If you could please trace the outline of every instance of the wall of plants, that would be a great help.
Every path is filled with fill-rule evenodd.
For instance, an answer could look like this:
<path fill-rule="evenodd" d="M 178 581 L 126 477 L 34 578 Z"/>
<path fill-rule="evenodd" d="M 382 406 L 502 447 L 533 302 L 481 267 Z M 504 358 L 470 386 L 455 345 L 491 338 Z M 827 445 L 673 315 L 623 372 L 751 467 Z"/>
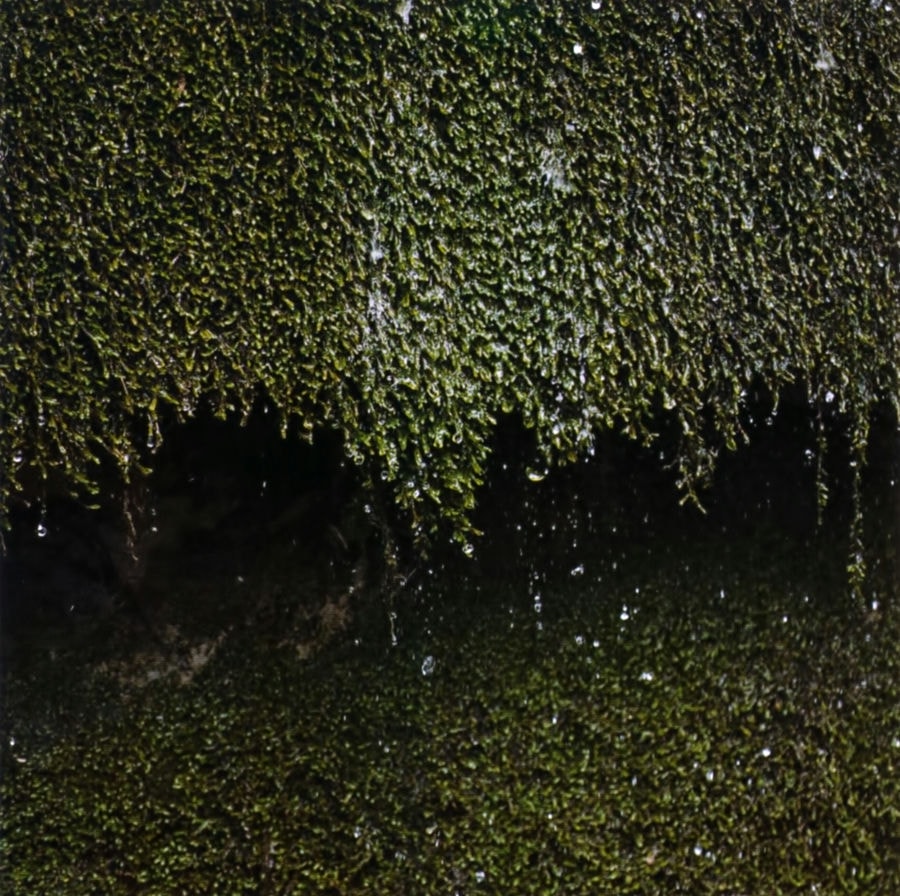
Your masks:
<path fill-rule="evenodd" d="M 200 406 L 246 414 L 262 394 L 294 431 L 337 430 L 349 457 L 386 488 L 420 535 L 447 519 L 463 535 L 498 416 L 516 413 L 535 434 L 539 464 L 590 455 L 597 434 L 614 428 L 646 442 L 664 419 L 683 437 L 674 458 L 687 494 L 701 482 L 720 449 L 742 441 L 741 413 L 749 387 L 801 385 L 812 403 L 844 412 L 860 458 L 872 405 L 899 402 L 900 28 L 889 3 L 673 2 L 466 3 L 227 0 L 130 4 L 76 0 L 4 1 L 0 118 L 0 416 L 0 508 L 47 475 L 89 487 L 99 461 L 112 456 L 124 471 L 151 460 L 163 414 L 193 415 Z"/>

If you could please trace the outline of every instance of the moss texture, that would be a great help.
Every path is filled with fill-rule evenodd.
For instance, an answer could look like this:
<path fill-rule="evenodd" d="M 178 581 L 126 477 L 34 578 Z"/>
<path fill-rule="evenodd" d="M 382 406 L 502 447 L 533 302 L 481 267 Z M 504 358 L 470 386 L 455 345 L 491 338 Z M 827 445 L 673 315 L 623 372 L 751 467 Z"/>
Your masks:
<path fill-rule="evenodd" d="M 348 456 L 386 486 L 419 535 L 446 518 L 464 533 L 498 414 L 518 413 L 535 432 L 540 456 L 550 463 L 591 453 L 597 433 L 614 427 L 646 441 L 663 414 L 683 433 L 676 461 L 688 492 L 703 480 L 719 449 L 740 442 L 742 400 L 751 383 L 802 385 L 813 402 L 844 410 L 861 459 L 872 402 L 898 400 L 899 28 L 890 4 L 678 3 L 295 3 L 234 0 L 140 4 L 54 0 L 25 4 L 3 1 L 0 291 L 1 507 L 50 473 L 73 485 L 93 481 L 96 460 L 113 456 L 125 471 L 151 456 L 165 407 L 190 417 L 201 402 L 246 413 L 261 393 L 300 434 L 321 426 L 341 432 Z"/>
<path fill-rule="evenodd" d="M 0 888 L 6 893 L 127 894 L 449 893 L 702 894 L 893 894 L 900 885 L 898 818 L 900 779 L 898 613 L 880 592 L 881 612 L 864 623 L 847 605 L 833 545 L 816 552 L 789 537 L 712 535 L 682 528 L 661 538 L 632 538 L 619 540 L 605 524 L 571 550 L 584 564 L 578 573 L 547 568 L 560 552 L 537 535 L 551 536 L 552 515 L 542 508 L 532 546 L 516 546 L 499 532 L 495 570 L 461 559 L 396 604 L 399 642 L 391 648 L 387 632 L 364 626 L 310 665 L 257 629 L 233 626 L 208 663 L 180 689 L 170 677 L 120 700 L 112 683 L 88 663 L 73 669 L 63 657 L 9 683 L 4 716 Z M 166 578 L 187 605 L 208 582 Z"/>

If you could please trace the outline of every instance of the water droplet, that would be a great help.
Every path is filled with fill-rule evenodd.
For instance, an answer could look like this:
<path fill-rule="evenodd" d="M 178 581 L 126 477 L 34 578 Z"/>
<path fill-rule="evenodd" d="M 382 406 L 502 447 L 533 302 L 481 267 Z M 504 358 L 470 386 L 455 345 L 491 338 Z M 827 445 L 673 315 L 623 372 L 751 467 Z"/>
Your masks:
<path fill-rule="evenodd" d="M 764 758 L 769 758 L 772 753 L 771 749 L 769 747 L 765 747 L 760 750 L 760 755 Z"/>
<path fill-rule="evenodd" d="M 424 659 L 421 666 L 421 672 L 423 676 L 428 677 L 433 674 L 435 667 L 435 658 L 431 655 L 427 655 Z"/>
<path fill-rule="evenodd" d="M 13 456 L 13 462 L 17 465 L 22 463 L 24 459 L 24 455 L 20 452 L 16 452 Z"/>
<path fill-rule="evenodd" d="M 582 43 L 575 43 L 573 46 L 573 53 L 576 55 L 583 55 L 584 49 Z"/>
<path fill-rule="evenodd" d="M 591 6 L 593 10 L 598 10 L 601 8 L 602 4 L 601 0 L 592 0 Z"/>
<path fill-rule="evenodd" d="M 464 555 L 470 558 L 474 556 L 475 550 L 473 543 L 467 543 L 462 549 Z"/>
<path fill-rule="evenodd" d="M 409 24 L 413 4 L 412 0 L 401 0 L 396 9 L 397 14 L 400 16 L 405 26 Z"/>
<path fill-rule="evenodd" d="M 825 394 L 825 403 L 833 403 L 836 396 L 831 390 L 827 390 Z"/>
<path fill-rule="evenodd" d="M 38 523 L 36 530 L 37 536 L 40 538 L 44 538 L 48 533 L 47 527 L 43 521 Z"/>
<path fill-rule="evenodd" d="M 823 44 L 819 50 L 819 54 L 816 60 L 815 65 L 816 70 L 824 73 L 832 70 L 836 65 L 836 61 L 834 55 Z"/>

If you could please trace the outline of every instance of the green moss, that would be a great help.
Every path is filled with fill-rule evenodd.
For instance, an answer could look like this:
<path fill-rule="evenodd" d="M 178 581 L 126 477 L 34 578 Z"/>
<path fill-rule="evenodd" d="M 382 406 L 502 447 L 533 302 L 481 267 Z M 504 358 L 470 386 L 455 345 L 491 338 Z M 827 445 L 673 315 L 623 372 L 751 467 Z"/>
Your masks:
<path fill-rule="evenodd" d="M 859 624 L 829 577 L 835 551 L 825 544 L 820 555 L 791 541 L 701 535 L 695 530 L 688 539 L 670 535 L 622 553 L 604 535 L 584 543 L 589 569 L 580 576 L 546 568 L 554 546 L 527 554 L 527 567 L 509 561 L 510 546 L 501 547 L 501 574 L 477 564 L 426 579 L 407 605 L 397 604 L 400 644 L 391 649 L 367 627 L 354 632 L 364 646 L 340 646 L 311 666 L 265 642 L 258 631 L 236 628 L 207 666 L 183 689 L 160 681 L 118 706 L 112 695 L 86 694 L 84 715 L 70 674 L 68 693 L 14 680 L 11 692 L 31 694 L 4 718 L 17 743 L 5 744 L 0 881 L 8 892 L 133 893 L 328 891 L 363 893 L 441 892 L 449 886 L 480 892 L 668 893 L 893 891 L 900 882 L 896 845 L 898 782 L 897 617 L 888 605 L 878 623 Z M 51 726 L 39 721 L 46 703 L 67 707 Z M 538 615 L 525 579 L 544 596 Z M 175 580 L 187 599 L 194 584 Z"/>
<path fill-rule="evenodd" d="M 872 402 L 898 398 L 897 209 L 896 23 L 886 6 L 783 10 L 782 5 L 607 4 L 559 9 L 557 4 L 306 4 L 282 12 L 265 3 L 224 2 L 202 10 L 181 2 L 139 9 L 49 0 L 34 4 L 2 3 L 7 40 L 3 49 L 0 324 L 7 350 L 1 356 L 0 507 L 52 470 L 72 485 L 95 477 L 94 459 L 112 456 L 126 470 L 148 455 L 165 405 L 189 417 L 201 401 L 246 413 L 261 390 L 303 434 L 320 425 L 343 433 L 347 454 L 389 489 L 420 535 L 447 518 L 463 538 L 495 419 L 500 413 L 520 413 L 548 462 L 590 454 L 598 434 L 613 428 L 650 440 L 663 413 L 684 435 L 677 462 L 688 494 L 702 482 L 720 448 L 740 442 L 743 395 L 752 383 L 804 385 L 812 402 L 846 410 L 862 458 Z"/>

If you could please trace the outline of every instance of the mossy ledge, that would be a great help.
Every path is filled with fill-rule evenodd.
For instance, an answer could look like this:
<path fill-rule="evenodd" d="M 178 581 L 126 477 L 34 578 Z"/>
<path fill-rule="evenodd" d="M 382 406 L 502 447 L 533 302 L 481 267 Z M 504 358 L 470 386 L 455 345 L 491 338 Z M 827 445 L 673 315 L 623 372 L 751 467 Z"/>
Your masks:
<path fill-rule="evenodd" d="M 153 461 L 162 413 L 191 418 L 200 406 L 246 415 L 261 394 L 301 438 L 322 427 L 340 434 L 345 451 L 423 538 L 447 523 L 464 542 L 497 417 L 515 412 L 535 434 L 539 466 L 591 454 L 598 434 L 615 429 L 648 443 L 663 421 L 681 435 L 671 458 L 686 494 L 694 494 L 722 450 L 742 442 L 745 395 L 760 382 L 774 395 L 798 386 L 815 408 L 844 414 L 856 462 L 865 459 L 869 416 L 876 401 L 898 408 L 900 363 L 898 77 L 900 28 L 889 4 L 678 3 L 341 3 L 318 0 L 283 7 L 260 0 L 129 5 L 69 0 L 4 3 L 0 120 L 0 334 L 0 512 L 53 477 L 75 490 L 96 487 L 98 466 L 112 459 L 128 478 Z"/>

